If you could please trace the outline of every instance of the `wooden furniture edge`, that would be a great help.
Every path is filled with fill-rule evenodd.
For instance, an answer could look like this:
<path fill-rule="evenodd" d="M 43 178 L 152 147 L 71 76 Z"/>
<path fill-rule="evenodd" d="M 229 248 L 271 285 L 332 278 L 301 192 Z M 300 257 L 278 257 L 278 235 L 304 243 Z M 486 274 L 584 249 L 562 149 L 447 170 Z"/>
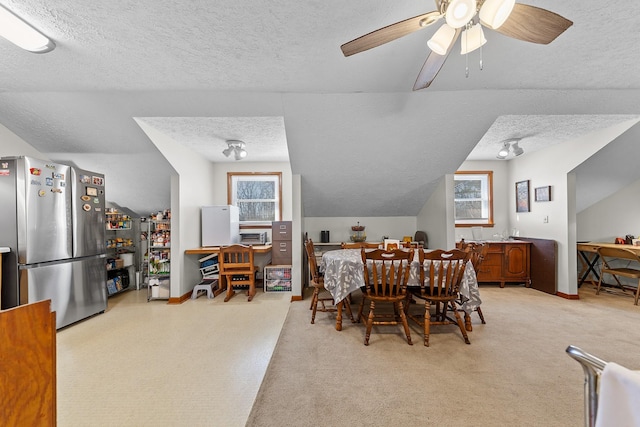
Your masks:
<path fill-rule="evenodd" d="M 578 294 L 568 294 L 561 292 L 557 292 L 556 295 L 562 298 L 568 299 L 571 300 L 576 300 L 580 299 Z"/>
<path fill-rule="evenodd" d="M 213 247 L 202 247 L 189 249 L 185 250 L 185 254 L 189 255 L 198 254 L 202 255 L 203 254 L 208 254 L 219 253 L 221 247 L 217 246 Z M 272 248 L 271 244 L 267 245 L 253 245 L 254 253 L 267 253 L 271 252 Z"/>

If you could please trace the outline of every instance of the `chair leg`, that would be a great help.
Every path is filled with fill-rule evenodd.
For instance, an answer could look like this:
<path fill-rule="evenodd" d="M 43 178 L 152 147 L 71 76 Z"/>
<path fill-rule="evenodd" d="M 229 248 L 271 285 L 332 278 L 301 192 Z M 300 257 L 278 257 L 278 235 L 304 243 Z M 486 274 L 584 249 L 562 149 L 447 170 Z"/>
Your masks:
<path fill-rule="evenodd" d="M 466 331 L 461 317 L 458 312 L 455 308 L 451 311 L 453 311 L 457 321 L 457 323 L 462 334 L 464 338 L 466 344 L 470 344 L 470 342 Z"/>
<path fill-rule="evenodd" d="M 252 300 L 256 293 L 255 284 L 255 282 L 251 282 L 253 283 L 250 283 L 248 293 L 248 301 L 252 301 Z"/>
<path fill-rule="evenodd" d="M 634 305 L 638 305 L 638 302 L 640 294 L 640 280 L 639 280 L 637 289 L 636 289 Z"/>
<path fill-rule="evenodd" d="M 599 295 L 600 290 L 603 277 L 604 273 L 601 273 L 600 276 L 596 289 L 596 295 Z"/>
<path fill-rule="evenodd" d="M 348 298 L 346 298 L 342 301 L 344 301 L 344 305 L 346 309 L 352 323 L 356 323 L 356 321 L 354 318 L 352 311 L 351 304 Z"/>
<path fill-rule="evenodd" d="M 411 338 L 410 332 L 407 319 L 402 302 L 403 301 L 399 301 L 396 303 L 398 306 L 398 310 L 400 314 L 400 318 L 401 318 L 404 329 L 407 339 L 409 345 L 413 345 Z"/>
<path fill-rule="evenodd" d="M 374 314 L 375 302 L 372 300 L 370 304 L 370 309 L 366 327 L 364 345 L 367 346 L 369 345 L 369 340 L 372 328 L 374 318 Z"/>
<path fill-rule="evenodd" d="M 224 302 L 228 302 L 235 294 L 235 290 L 234 292 L 233 287 L 232 281 L 230 277 L 227 277 L 227 281 L 226 279 L 227 285 L 227 289 L 226 296 L 224 300 Z"/>
<path fill-rule="evenodd" d="M 429 346 L 430 321 L 431 316 L 430 311 L 430 305 L 429 301 L 425 301 L 424 325 L 424 346 L 430 347 Z"/>
<path fill-rule="evenodd" d="M 363 315 L 363 310 L 366 299 L 366 294 L 363 293 L 362 300 L 359 307 L 357 319 L 356 319 L 358 323 L 360 322 Z"/>
<path fill-rule="evenodd" d="M 477 307 L 476 310 L 478 314 L 482 324 L 486 324 L 482 311 L 480 307 Z"/>
<path fill-rule="evenodd" d="M 312 297 L 312 309 L 311 324 L 314 324 L 317 310 L 318 298 L 319 291 L 318 288 L 314 288 L 314 291 Z"/>
<path fill-rule="evenodd" d="M 464 320 L 465 328 L 466 330 L 471 332 L 473 329 L 470 313 L 464 312 Z"/>

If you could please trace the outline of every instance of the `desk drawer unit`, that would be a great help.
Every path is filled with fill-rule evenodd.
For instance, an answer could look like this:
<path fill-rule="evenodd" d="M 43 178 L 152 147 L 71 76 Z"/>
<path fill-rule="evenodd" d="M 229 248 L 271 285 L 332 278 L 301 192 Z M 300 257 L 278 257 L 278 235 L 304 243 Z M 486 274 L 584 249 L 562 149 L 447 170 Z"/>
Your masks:
<path fill-rule="evenodd" d="M 292 225 L 292 221 L 277 221 L 272 223 L 272 239 L 275 243 L 275 241 L 292 241 L 292 230 L 291 232 Z"/>
<path fill-rule="evenodd" d="M 291 265 L 292 261 L 292 234 L 291 230 L 292 226 L 292 221 L 278 221 L 272 223 L 272 263 L 278 265 Z"/>
<path fill-rule="evenodd" d="M 292 260 L 292 252 L 291 248 L 292 244 L 291 241 L 274 241 L 272 248 L 272 264 L 279 264 L 290 265 Z"/>

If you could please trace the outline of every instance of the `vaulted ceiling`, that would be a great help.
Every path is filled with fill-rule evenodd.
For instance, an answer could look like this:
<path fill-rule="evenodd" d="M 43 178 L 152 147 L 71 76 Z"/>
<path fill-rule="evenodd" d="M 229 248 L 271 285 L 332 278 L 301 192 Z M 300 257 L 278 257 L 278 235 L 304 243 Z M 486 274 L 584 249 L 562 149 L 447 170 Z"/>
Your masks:
<path fill-rule="evenodd" d="M 142 214 L 169 206 L 169 165 L 134 120 L 142 120 L 215 162 L 233 162 L 222 155 L 226 139 L 242 139 L 248 147 L 247 169 L 252 161 L 290 161 L 292 172 L 302 176 L 304 212 L 308 216 L 373 216 L 416 215 L 443 174 L 454 172 L 466 158 L 494 158 L 502 140 L 521 137 L 521 146 L 528 151 L 559 143 L 640 115 L 640 2 L 580 0 L 531 0 L 525 3 L 551 10 L 575 23 L 548 46 L 515 40 L 489 30 L 482 51 L 483 70 L 478 69 L 479 51 L 462 57 L 455 48 L 430 88 L 412 92 L 413 83 L 429 52 L 426 42 L 439 26 L 434 25 L 374 49 L 345 58 L 339 45 L 380 27 L 436 9 L 434 0 L 272 1 L 227 0 L 179 2 L 164 0 L 85 2 L 74 0 L 10 0 L 2 3 L 55 41 L 57 49 L 45 54 L 31 54 L 0 39 L 0 123 L 52 159 L 68 161 L 107 174 L 107 197 Z M 468 60 L 469 78 L 464 76 Z"/>

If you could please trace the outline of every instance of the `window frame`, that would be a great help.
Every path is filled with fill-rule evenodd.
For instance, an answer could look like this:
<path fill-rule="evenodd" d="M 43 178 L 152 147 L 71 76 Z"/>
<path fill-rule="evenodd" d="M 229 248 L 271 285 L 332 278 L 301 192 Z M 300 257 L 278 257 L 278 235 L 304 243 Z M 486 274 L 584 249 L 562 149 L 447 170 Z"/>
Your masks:
<path fill-rule="evenodd" d="M 493 171 L 456 171 L 454 177 L 454 213 L 455 227 L 494 227 L 493 206 Z M 480 177 L 480 179 L 486 187 L 486 202 L 488 213 L 488 218 L 484 220 L 477 220 L 459 219 L 455 217 L 455 204 L 457 200 L 455 196 L 455 181 L 464 180 L 458 177 L 468 176 L 469 175 L 474 175 Z M 485 199 L 483 196 L 482 198 L 483 202 Z"/>
<path fill-rule="evenodd" d="M 227 172 L 227 203 L 230 205 L 238 206 L 237 202 L 236 185 L 237 181 L 251 176 L 252 180 L 260 181 L 261 177 L 266 178 L 262 181 L 276 182 L 276 199 L 274 200 L 276 209 L 275 218 L 271 221 L 240 221 L 240 228 L 260 228 L 271 227 L 272 221 L 282 221 L 282 172 Z"/>

